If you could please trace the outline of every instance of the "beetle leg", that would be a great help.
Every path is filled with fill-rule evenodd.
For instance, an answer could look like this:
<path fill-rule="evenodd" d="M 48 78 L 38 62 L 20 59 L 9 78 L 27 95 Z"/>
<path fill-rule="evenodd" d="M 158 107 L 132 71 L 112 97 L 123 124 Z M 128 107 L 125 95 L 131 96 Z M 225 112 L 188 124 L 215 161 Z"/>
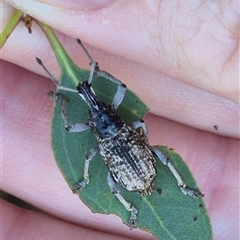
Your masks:
<path fill-rule="evenodd" d="M 90 128 L 87 123 L 80 123 L 70 124 L 68 120 L 67 111 L 66 105 L 67 105 L 68 100 L 66 99 L 61 95 L 57 94 L 53 92 L 49 92 L 48 95 L 51 98 L 55 100 L 60 102 L 61 106 L 61 111 L 62 119 L 63 119 L 66 130 L 70 132 L 81 132 L 86 130 Z"/>
<path fill-rule="evenodd" d="M 126 89 L 127 88 L 125 84 L 124 84 L 119 80 L 114 77 L 110 74 L 104 71 L 102 71 L 98 69 L 96 69 L 95 72 L 97 76 L 102 77 L 103 77 L 114 83 L 118 85 L 117 91 L 112 102 L 112 105 L 116 110 L 120 104 L 121 104 L 123 99 L 125 95 Z"/>
<path fill-rule="evenodd" d="M 89 86 L 90 85 L 92 81 L 93 75 L 95 72 L 97 76 L 102 77 L 103 77 L 118 85 L 118 88 L 116 93 L 112 102 L 112 105 L 116 110 L 118 107 L 121 103 L 124 97 L 126 90 L 126 85 L 124 84 L 119 80 L 114 77 L 110 74 L 104 71 L 102 71 L 100 70 L 97 62 L 95 62 L 86 49 L 82 43 L 80 39 L 77 39 L 77 42 L 82 48 L 88 57 L 90 61 L 90 73 L 88 81 Z"/>
<path fill-rule="evenodd" d="M 155 146 L 153 147 L 151 147 L 151 149 L 153 152 L 165 166 L 166 164 L 176 179 L 181 190 L 185 195 L 188 195 L 194 198 L 198 198 L 200 196 L 204 196 L 201 192 L 187 188 L 185 182 L 184 182 L 174 166 L 171 163 L 167 157 Z"/>
<path fill-rule="evenodd" d="M 87 153 L 89 154 L 87 154 L 85 159 L 84 170 L 84 177 L 83 175 L 84 179 L 82 181 L 77 184 L 76 185 L 73 190 L 73 193 L 76 193 L 76 191 L 81 190 L 90 182 L 89 173 L 89 164 L 90 162 L 93 158 L 99 151 L 99 147 L 98 145 L 94 147 Z"/>
<path fill-rule="evenodd" d="M 112 193 L 116 196 L 121 203 L 122 203 L 126 210 L 130 211 L 131 215 L 130 216 L 130 229 L 133 229 L 133 226 L 134 228 L 137 222 L 137 210 L 131 203 L 127 202 L 124 198 L 120 193 L 113 178 L 112 177 L 110 172 L 108 172 L 107 179 L 107 181 Z"/>
<path fill-rule="evenodd" d="M 139 127 L 141 130 L 140 135 L 143 136 L 144 140 L 148 143 L 147 135 L 148 133 L 146 125 L 142 119 L 140 120 L 138 120 L 131 123 L 131 125 L 136 131 Z"/>

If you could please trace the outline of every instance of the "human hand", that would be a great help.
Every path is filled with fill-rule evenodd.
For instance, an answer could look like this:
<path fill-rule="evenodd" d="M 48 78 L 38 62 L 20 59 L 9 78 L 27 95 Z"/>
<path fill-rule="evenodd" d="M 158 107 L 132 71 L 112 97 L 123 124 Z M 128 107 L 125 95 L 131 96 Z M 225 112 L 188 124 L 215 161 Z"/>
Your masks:
<path fill-rule="evenodd" d="M 215 239 L 237 239 L 237 207 L 236 194 L 238 190 L 238 153 L 239 141 L 237 140 L 239 123 L 238 100 L 237 21 L 234 5 L 236 1 L 224 8 L 222 23 L 217 22 L 218 12 L 213 15 L 213 10 L 217 9 L 218 3 L 204 2 L 199 8 L 188 5 L 182 7 L 163 2 L 158 6 L 152 1 L 135 4 L 133 0 L 126 3 L 116 1 L 104 11 L 82 11 L 72 7 L 72 11 L 55 7 L 56 3 L 52 2 L 48 12 L 42 7 L 47 5 L 36 6 L 37 2 L 31 1 L 11 2 L 17 4 L 21 4 L 20 8 L 34 17 L 61 31 L 58 36 L 70 55 L 79 66 L 88 69 L 88 59 L 84 57 L 75 41 L 77 37 L 97 47 L 86 46 L 95 60 L 99 62 L 100 67 L 120 79 L 143 99 L 152 111 L 146 118 L 149 134 L 150 143 L 164 145 L 175 148 L 187 163 L 192 171 L 204 196 L 213 226 Z M 100 238 L 106 234 L 109 239 L 116 239 L 116 235 L 140 239 L 151 239 L 148 235 L 137 230 L 131 231 L 116 217 L 92 214 L 71 191 L 63 179 L 53 159 L 50 141 L 50 129 L 52 102 L 47 99 L 46 93 L 54 88 L 49 79 L 45 79 L 33 73 L 43 74 L 42 70 L 35 61 L 36 56 L 40 57 L 54 76 L 58 77 L 57 63 L 48 43 L 40 29 L 34 24 L 32 35 L 28 35 L 26 29 L 19 25 L 2 50 L 1 58 L 15 64 L 2 62 L 3 106 L 3 164 L 2 189 L 36 206 L 53 216 L 43 216 L 39 214 L 18 209 L 14 206 L 3 203 L 6 207 L 3 212 L 3 216 L 10 230 L 7 234 L 19 234 L 18 229 L 26 229 L 22 234 L 42 234 L 43 238 L 64 239 L 66 233 L 74 239 L 84 231 L 83 239 L 93 239 L 95 233 Z M 11 15 L 13 10 L 5 8 L 4 13 L 4 23 Z M 25 217 L 32 223 L 26 228 Z M 212 126 L 216 124 L 220 129 L 216 132 Z M 13 227 L 11 222 L 19 219 Z M 20 212 L 26 214 L 18 218 Z M 14 239 L 13 235 L 9 235 L 8 239 Z M 74 227 L 73 222 L 82 228 Z M 102 232 L 93 232 L 92 228 Z M 16 65 L 21 66 L 29 71 L 20 68 Z"/>

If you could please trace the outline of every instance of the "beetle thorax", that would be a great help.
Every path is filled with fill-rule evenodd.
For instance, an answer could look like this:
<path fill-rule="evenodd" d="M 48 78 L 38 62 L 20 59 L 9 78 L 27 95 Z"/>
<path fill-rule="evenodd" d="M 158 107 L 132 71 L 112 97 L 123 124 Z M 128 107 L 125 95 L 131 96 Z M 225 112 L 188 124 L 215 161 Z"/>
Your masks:
<path fill-rule="evenodd" d="M 114 110 L 111 106 L 107 106 L 107 108 L 98 113 L 94 118 L 90 118 L 89 121 L 89 125 L 92 129 L 98 141 L 101 141 L 107 138 L 111 138 L 117 135 L 118 133 L 124 125 L 124 123 L 122 119 L 118 114 L 115 109 Z"/>

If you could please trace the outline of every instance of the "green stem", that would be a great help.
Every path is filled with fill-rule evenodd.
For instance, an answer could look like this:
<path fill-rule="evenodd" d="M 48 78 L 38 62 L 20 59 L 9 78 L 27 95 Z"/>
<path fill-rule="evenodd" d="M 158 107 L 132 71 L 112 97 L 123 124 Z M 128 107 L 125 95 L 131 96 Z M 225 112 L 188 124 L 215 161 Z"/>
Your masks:
<path fill-rule="evenodd" d="M 43 23 L 39 21 L 36 21 L 46 36 L 53 50 L 58 62 L 61 69 L 62 73 L 66 73 L 75 84 L 76 85 L 79 81 L 76 75 L 76 69 L 79 69 L 72 60 L 69 56 L 64 48 L 51 28 Z"/>
<path fill-rule="evenodd" d="M 3 31 L 0 35 L 0 48 L 2 48 L 5 43 L 19 22 L 21 21 L 23 13 L 21 11 L 17 10 L 16 10 L 14 14 L 9 21 Z"/>

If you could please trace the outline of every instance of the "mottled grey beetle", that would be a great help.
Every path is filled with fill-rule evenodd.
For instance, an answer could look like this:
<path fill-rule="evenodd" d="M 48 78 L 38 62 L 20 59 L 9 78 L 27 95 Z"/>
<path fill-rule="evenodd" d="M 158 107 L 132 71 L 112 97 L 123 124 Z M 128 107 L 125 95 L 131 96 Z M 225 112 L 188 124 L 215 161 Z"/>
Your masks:
<path fill-rule="evenodd" d="M 58 81 L 53 77 L 37 57 L 37 61 L 49 75 L 58 89 L 78 93 L 88 106 L 89 110 L 89 123 L 83 123 L 69 124 L 66 112 L 66 106 L 67 100 L 61 95 L 52 92 L 48 93 L 51 98 L 60 102 L 61 106 L 61 114 L 67 131 L 72 132 L 81 132 L 91 128 L 99 143 L 99 144 L 91 149 L 85 158 L 84 173 L 83 180 L 76 185 L 74 192 L 83 189 L 89 182 L 89 163 L 97 153 L 100 153 L 106 164 L 108 169 L 107 181 L 111 191 L 131 214 L 130 217 L 130 227 L 133 228 L 137 221 L 137 209 L 121 195 L 116 185 L 116 181 L 129 191 L 134 191 L 138 192 L 142 195 L 151 195 L 153 191 L 156 174 L 155 157 L 161 160 L 162 163 L 168 167 L 176 179 L 182 192 L 196 198 L 203 194 L 194 190 L 188 189 L 177 171 L 166 156 L 157 148 L 148 144 L 147 133 L 147 129 L 143 120 L 134 121 L 130 126 L 126 125 L 122 117 L 118 114 L 116 110 L 123 100 L 127 86 L 120 81 L 106 72 L 100 70 L 97 63 L 91 57 L 79 39 L 77 41 L 81 46 L 89 58 L 91 67 L 89 78 L 88 80 L 78 84 L 77 89 L 72 89 L 59 85 Z M 111 105 L 106 104 L 98 99 L 91 86 L 93 74 L 104 77 L 109 80 L 117 84 L 118 88 Z M 140 127 L 141 131 L 137 131 Z"/>

